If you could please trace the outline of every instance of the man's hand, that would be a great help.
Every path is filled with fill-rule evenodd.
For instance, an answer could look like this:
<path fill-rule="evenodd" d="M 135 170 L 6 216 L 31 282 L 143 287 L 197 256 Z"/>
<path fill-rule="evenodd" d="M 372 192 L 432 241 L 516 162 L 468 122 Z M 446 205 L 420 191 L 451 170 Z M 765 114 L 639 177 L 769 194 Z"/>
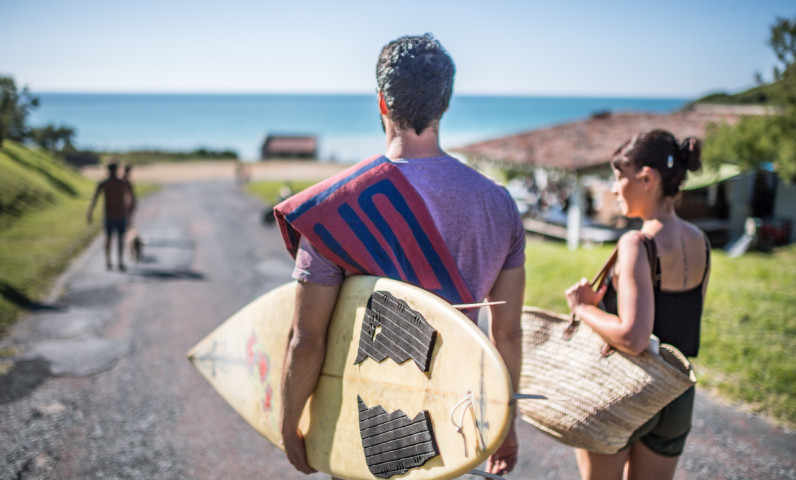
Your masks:
<path fill-rule="evenodd" d="M 515 428 L 513 424 L 506 438 L 500 448 L 490 456 L 487 462 L 487 472 L 496 475 L 502 476 L 511 472 L 517 464 L 518 458 L 518 442 Z"/>
<path fill-rule="evenodd" d="M 292 465 L 298 470 L 305 474 L 311 474 L 317 471 L 310 466 L 307 461 L 303 435 L 297 430 L 294 435 L 285 435 L 283 431 L 283 445 L 287 456 Z"/>
<path fill-rule="evenodd" d="M 296 295 L 296 301 L 291 337 L 286 354 L 282 374 L 282 403 L 280 415 L 280 428 L 283 438 L 283 446 L 290 462 L 298 470 L 307 475 L 316 471 L 308 465 L 303 437 L 298 428 L 303 409 L 315 388 L 319 378 L 325 357 L 327 329 L 337 300 L 339 285 L 327 286 L 303 282 L 299 282 Z"/>
<path fill-rule="evenodd" d="M 525 281 L 525 274 L 524 265 L 516 268 L 501 271 L 489 295 L 488 300 L 504 300 L 506 304 L 493 306 L 491 310 L 492 316 L 490 326 L 491 339 L 507 366 L 512 383 L 513 391 L 519 391 L 519 380 L 522 363 L 522 335 L 521 320 Z M 513 470 L 518 460 L 518 442 L 514 422 L 516 411 L 516 405 L 512 410 L 512 423 L 508 435 L 499 449 L 491 455 L 487 463 L 487 471 L 492 474 L 503 475 Z"/>

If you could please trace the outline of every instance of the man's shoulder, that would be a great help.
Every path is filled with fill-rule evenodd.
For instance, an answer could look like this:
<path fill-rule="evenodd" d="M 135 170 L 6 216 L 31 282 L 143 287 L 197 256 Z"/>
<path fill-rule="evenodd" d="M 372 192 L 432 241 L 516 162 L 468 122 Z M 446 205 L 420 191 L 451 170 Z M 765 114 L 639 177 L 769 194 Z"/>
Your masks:
<path fill-rule="evenodd" d="M 464 182 L 464 188 L 477 188 L 480 190 L 485 190 L 493 193 L 499 196 L 509 196 L 508 192 L 504 186 L 496 180 L 489 177 L 480 171 L 469 165 L 457 159 L 452 159 L 448 167 L 450 179 Z"/>

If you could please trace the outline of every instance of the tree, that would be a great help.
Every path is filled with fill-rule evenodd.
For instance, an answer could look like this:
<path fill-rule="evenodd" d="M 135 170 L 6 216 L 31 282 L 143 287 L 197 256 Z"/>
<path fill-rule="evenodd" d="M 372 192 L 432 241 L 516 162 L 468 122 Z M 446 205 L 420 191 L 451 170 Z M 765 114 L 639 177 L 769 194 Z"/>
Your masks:
<path fill-rule="evenodd" d="M 27 117 L 30 108 L 34 108 L 38 106 L 39 102 L 38 98 L 31 95 L 27 87 L 19 91 L 13 78 L 6 76 L 0 76 L 0 148 L 2 145 L 3 141 L 7 139 L 19 141 L 24 141 L 30 133 L 27 124 Z"/>
<path fill-rule="evenodd" d="M 34 128 L 30 130 L 30 137 L 34 143 L 47 150 L 54 152 L 73 152 L 75 149 L 73 143 L 73 139 L 75 135 L 75 130 L 67 126 L 56 127 L 50 124 L 40 128 Z"/>
<path fill-rule="evenodd" d="M 734 163 L 745 169 L 763 169 L 771 166 L 783 180 L 789 182 L 796 177 L 796 62 L 796 18 L 791 19 L 779 18 L 772 27 L 769 43 L 782 65 L 774 68 L 774 80 L 771 86 L 772 100 L 779 109 L 778 113 L 773 115 L 741 118 L 733 127 L 723 124 L 709 127 L 704 144 L 704 157 L 706 165 L 716 167 L 724 163 Z"/>

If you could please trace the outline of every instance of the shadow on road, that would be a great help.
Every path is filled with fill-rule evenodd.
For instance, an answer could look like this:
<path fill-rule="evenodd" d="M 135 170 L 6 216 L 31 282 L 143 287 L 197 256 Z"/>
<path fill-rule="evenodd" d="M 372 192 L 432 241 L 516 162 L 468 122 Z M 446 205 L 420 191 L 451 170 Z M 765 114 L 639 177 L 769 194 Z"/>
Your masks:
<path fill-rule="evenodd" d="M 163 269 L 137 269 L 129 272 L 130 276 L 137 276 L 145 278 L 164 280 L 179 280 L 184 279 L 200 281 L 207 280 L 203 273 L 190 270 L 174 269 L 175 270 Z"/>
<path fill-rule="evenodd" d="M 25 396 L 36 389 L 45 379 L 51 376 L 50 365 L 48 361 L 41 358 L 34 358 L 35 359 L 17 361 L 9 372 L 0 376 L 0 404 L 8 403 Z"/>
<path fill-rule="evenodd" d="M 62 306 L 45 304 L 34 301 L 12 286 L 5 282 L 0 282 L 0 297 L 2 297 L 9 302 L 27 311 L 41 311 L 45 310 L 64 311 Z"/>
<path fill-rule="evenodd" d="M 187 249 L 194 249 L 195 247 L 194 242 L 190 240 L 172 239 L 145 239 L 144 245 L 148 247 L 165 247 Z"/>
<path fill-rule="evenodd" d="M 195 271 L 189 268 L 173 267 L 159 267 L 153 266 L 159 262 L 159 255 L 151 253 L 150 249 L 154 248 L 156 250 L 162 248 L 173 249 L 192 250 L 196 248 L 195 243 L 191 240 L 186 239 L 164 238 L 158 238 L 152 239 L 148 238 L 140 245 L 139 256 L 135 262 L 137 266 L 128 271 L 129 276 L 158 280 L 181 280 L 185 279 L 190 280 L 203 281 L 207 279 L 204 273 Z M 179 261 L 175 263 L 183 263 Z"/>

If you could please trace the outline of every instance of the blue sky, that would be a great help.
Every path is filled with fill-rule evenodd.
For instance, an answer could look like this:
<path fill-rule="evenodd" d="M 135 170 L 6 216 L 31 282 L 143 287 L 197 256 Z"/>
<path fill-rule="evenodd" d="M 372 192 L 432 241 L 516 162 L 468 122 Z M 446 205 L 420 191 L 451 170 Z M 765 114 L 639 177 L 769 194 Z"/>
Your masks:
<path fill-rule="evenodd" d="M 491 94 L 672 97 L 689 98 L 715 91 L 739 91 L 754 85 L 755 71 L 768 78 L 776 61 L 767 43 L 769 31 L 777 16 L 796 17 L 796 0 L 670 0 L 665 2 L 564 0 L 544 2 L 536 1 L 407 0 L 399 2 L 346 1 L 158 0 L 0 0 L 0 74 L 9 75 L 35 92 L 294 92 L 371 93 L 375 89 L 374 64 L 381 46 L 399 35 L 432 32 L 451 53 L 457 66 L 456 93 Z"/>

